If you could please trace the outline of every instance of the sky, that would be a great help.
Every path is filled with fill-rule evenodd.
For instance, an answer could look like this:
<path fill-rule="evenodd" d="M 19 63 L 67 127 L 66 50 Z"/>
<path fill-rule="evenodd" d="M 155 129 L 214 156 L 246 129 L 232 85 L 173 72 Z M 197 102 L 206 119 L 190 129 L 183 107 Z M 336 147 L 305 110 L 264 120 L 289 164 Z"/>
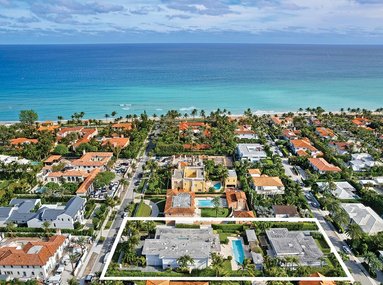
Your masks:
<path fill-rule="evenodd" d="M 383 0 L 177 0 L 66 0 L 0 0 L 0 44 L 43 44 L 66 43 L 185 43 L 194 42 L 198 43 L 213 42 L 237 43 L 340 44 L 383 44 Z"/>

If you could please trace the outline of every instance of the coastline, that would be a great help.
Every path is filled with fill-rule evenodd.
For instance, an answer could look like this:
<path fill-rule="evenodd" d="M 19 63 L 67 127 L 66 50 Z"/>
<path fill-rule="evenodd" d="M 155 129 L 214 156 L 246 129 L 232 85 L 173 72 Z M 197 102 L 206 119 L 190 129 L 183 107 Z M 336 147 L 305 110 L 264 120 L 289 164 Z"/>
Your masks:
<path fill-rule="evenodd" d="M 253 115 L 258 116 L 268 115 L 271 116 L 282 116 L 283 114 L 292 113 L 295 115 L 301 115 L 306 113 L 306 116 L 309 116 L 308 112 L 304 110 L 302 111 L 283 111 L 285 112 L 277 111 L 272 111 L 259 110 L 251 112 Z M 343 111 L 337 111 L 325 110 L 324 114 L 328 114 L 330 113 L 338 115 L 344 113 L 347 115 L 358 115 L 358 112 L 351 112 L 346 110 L 342 112 Z M 115 119 L 111 118 L 106 119 L 104 118 L 85 118 L 80 121 L 86 121 L 90 119 L 100 121 L 106 124 L 109 123 L 113 123 Z M 185 118 L 182 116 L 178 117 L 178 120 L 200 120 L 204 118 L 198 115 L 196 116 L 192 116 Z M 15 124 L 21 121 L 16 120 L 14 121 L 0 121 L 0 125 L 10 125 Z M 38 123 L 43 123 L 48 121 L 57 124 L 59 120 L 41 120 L 35 121 Z M 238 118 L 245 116 L 242 114 L 230 114 L 229 117 Z M 159 121 L 161 117 L 148 116 L 148 118 L 155 121 Z M 378 112 L 373 111 L 375 110 L 366 109 L 374 115 L 381 114 Z M 70 120 L 64 119 L 59 121 L 61 122 L 66 123 Z M 121 121 L 131 121 L 131 119 L 122 118 Z M 135 115 L 140 115 L 139 113 Z"/>

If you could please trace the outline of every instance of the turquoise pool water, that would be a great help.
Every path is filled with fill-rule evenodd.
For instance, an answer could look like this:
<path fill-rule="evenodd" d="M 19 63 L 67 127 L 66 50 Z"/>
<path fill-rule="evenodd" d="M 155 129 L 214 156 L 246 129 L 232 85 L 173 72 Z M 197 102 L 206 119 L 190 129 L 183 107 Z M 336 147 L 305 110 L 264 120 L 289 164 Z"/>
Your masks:
<path fill-rule="evenodd" d="M 212 201 L 212 199 L 198 199 L 197 202 L 198 207 L 214 207 L 214 205 Z"/>
<path fill-rule="evenodd" d="M 241 240 L 233 240 L 232 242 L 232 246 L 234 254 L 234 258 L 237 263 L 242 264 L 243 264 L 245 257 L 244 251 Z"/>
<path fill-rule="evenodd" d="M 219 182 L 217 183 L 212 187 L 216 190 L 220 190 L 222 188 L 222 184 Z"/>

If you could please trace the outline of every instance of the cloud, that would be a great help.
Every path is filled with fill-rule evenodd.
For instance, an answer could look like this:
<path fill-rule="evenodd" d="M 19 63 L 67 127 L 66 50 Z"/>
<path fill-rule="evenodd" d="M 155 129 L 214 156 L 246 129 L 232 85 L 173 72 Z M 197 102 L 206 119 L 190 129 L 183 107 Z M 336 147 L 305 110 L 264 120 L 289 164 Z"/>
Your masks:
<path fill-rule="evenodd" d="M 295 36 L 299 33 L 315 35 L 325 34 L 344 35 L 366 37 L 372 34 L 375 38 L 381 36 L 383 42 L 383 22 L 380 17 L 383 13 L 383 0 L 322 0 L 318 1 L 296 0 L 128 0 L 53 0 L 0 0 L 1 14 L 0 18 L 5 19 L 2 30 L 11 30 L 22 34 L 26 28 L 32 36 L 34 32 L 40 35 L 44 30 L 50 33 L 57 33 L 58 38 L 63 31 L 67 34 L 96 34 L 103 35 L 113 32 L 114 37 L 119 32 L 123 38 L 125 31 L 133 31 L 138 39 L 140 34 L 157 33 L 161 34 L 172 33 L 199 33 L 215 35 L 219 33 L 225 34 L 238 33 L 258 36 L 267 33 L 279 33 L 290 34 Z"/>

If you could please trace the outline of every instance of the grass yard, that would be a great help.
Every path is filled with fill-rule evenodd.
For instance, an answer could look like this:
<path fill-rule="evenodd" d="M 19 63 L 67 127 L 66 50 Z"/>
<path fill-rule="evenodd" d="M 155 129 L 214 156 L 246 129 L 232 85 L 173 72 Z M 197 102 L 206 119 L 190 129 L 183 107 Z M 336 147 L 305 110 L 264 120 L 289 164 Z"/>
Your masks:
<path fill-rule="evenodd" d="M 150 206 L 149 206 L 144 203 L 139 203 L 137 207 L 137 210 L 135 216 L 140 217 L 149 217 L 151 214 L 151 210 Z"/>
<path fill-rule="evenodd" d="M 228 217 L 230 212 L 228 208 L 219 208 L 217 212 L 216 209 L 212 208 L 202 208 L 201 211 L 201 216 L 204 217 Z"/>

